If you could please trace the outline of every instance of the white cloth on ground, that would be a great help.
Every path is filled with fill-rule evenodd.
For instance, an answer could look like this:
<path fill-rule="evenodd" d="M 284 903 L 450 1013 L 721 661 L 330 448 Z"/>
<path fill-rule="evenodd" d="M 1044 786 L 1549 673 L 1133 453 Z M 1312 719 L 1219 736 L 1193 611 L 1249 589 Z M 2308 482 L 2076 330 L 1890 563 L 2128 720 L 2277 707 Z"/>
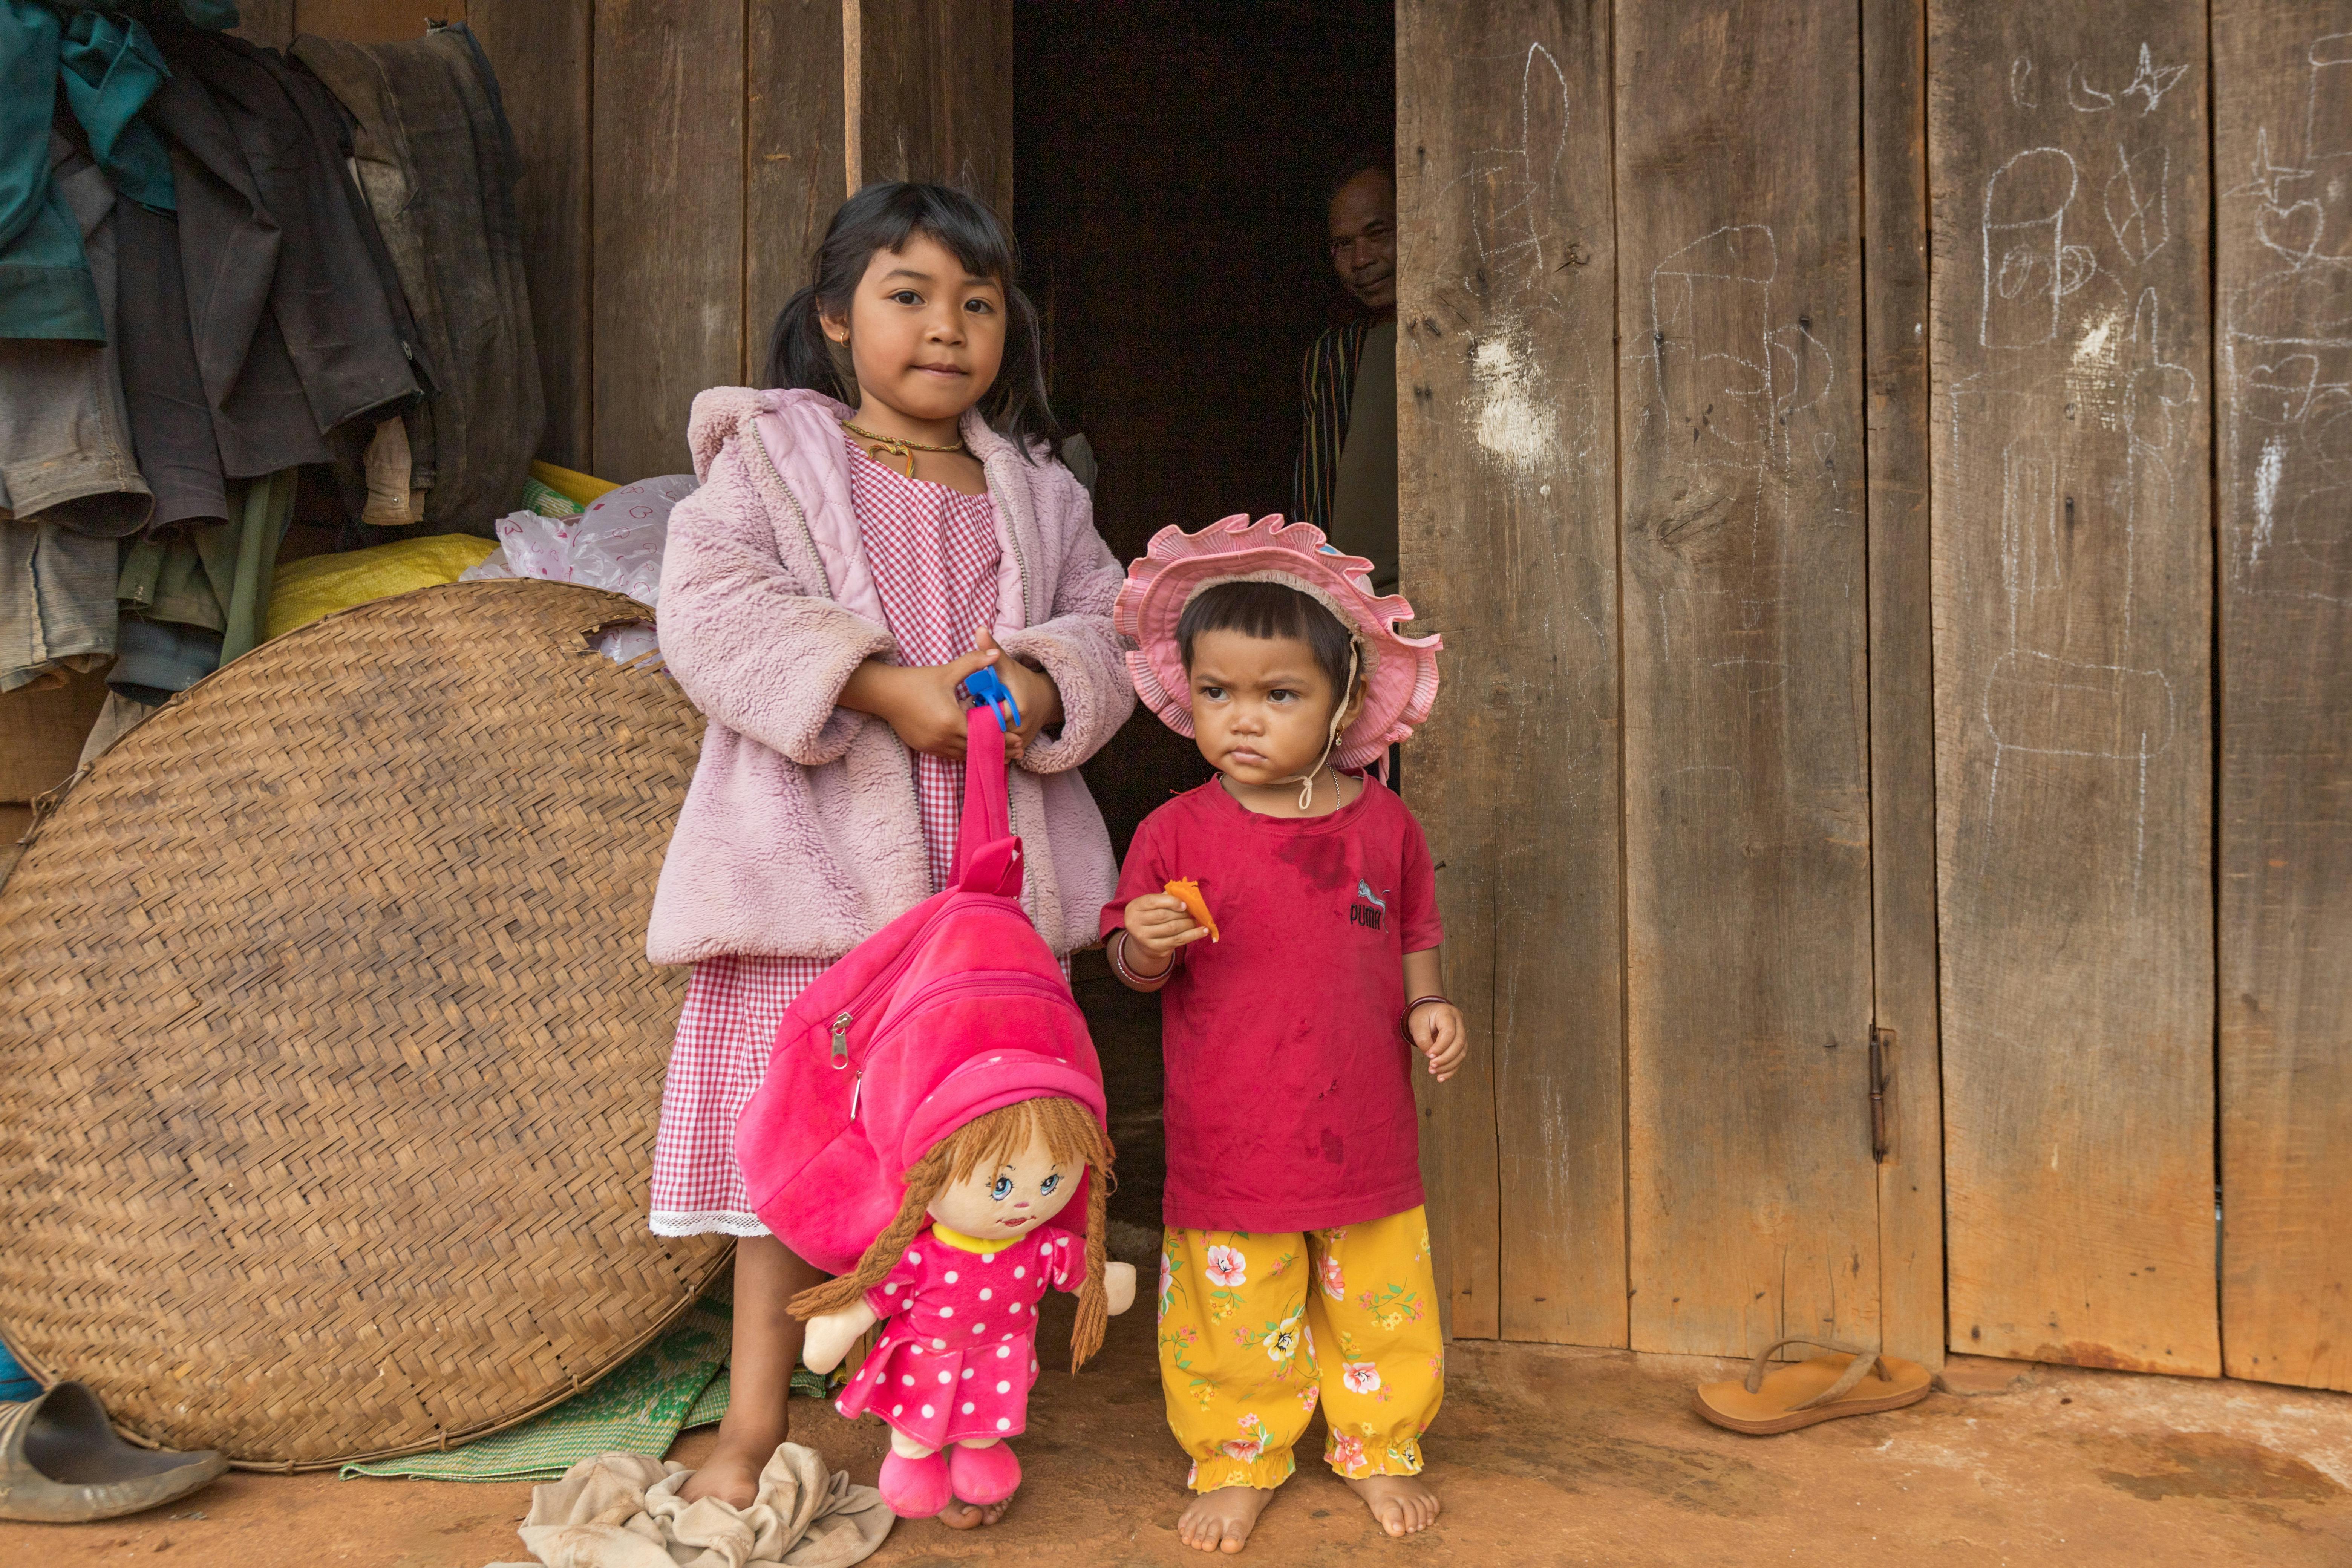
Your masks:
<path fill-rule="evenodd" d="M 686 1504 L 677 1494 L 694 1472 L 677 1464 L 635 1454 L 612 1453 L 579 1461 L 556 1481 L 534 1487 L 530 1510 L 518 1531 L 537 1563 L 546 1568 L 848 1568 L 872 1555 L 887 1536 L 895 1518 L 874 1488 L 852 1485 L 845 1472 L 828 1472 L 819 1453 L 788 1442 L 779 1447 L 761 1473 L 753 1504 L 742 1510 L 711 1497 Z M 490 1568 L 531 1568 L 531 1564 L 502 1563 Z"/>

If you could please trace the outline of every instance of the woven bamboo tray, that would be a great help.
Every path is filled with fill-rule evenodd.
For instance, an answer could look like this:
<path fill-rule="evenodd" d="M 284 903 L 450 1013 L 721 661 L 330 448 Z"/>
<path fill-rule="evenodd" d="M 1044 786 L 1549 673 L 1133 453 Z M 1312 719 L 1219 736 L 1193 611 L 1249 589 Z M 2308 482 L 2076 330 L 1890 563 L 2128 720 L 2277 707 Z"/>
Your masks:
<path fill-rule="evenodd" d="M 0 1336 L 38 1374 L 87 1380 L 128 1435 L 170 1447 L 222 1449 L 242 1467 L 298 1469 L 448 1446 L 521 1420 L 593 1382 L 683 1313 L 728 1258 L 724 1238 L 658 1239 L 643 1219 L 663 1074 L 683 977 L 648 965 L 642 945 L 653 885 L 696 758 L 702 722 L 667 676 L 617 666 L 585 645 L 593 627 L 642 614 L 629 600 L 580 587 L 512 581 L 453 584 L 367 605 L 267 645 L 179 697 L 83 774 L 43 822 L 0 899 Z"/>

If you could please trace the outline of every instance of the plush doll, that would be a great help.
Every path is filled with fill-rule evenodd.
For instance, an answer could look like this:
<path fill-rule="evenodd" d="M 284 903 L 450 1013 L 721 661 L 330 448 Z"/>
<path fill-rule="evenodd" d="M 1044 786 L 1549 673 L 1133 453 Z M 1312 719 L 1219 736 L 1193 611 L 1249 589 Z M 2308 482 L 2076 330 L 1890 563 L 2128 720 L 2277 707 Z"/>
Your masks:
<path fill-rule="evenodd" d="M 1051 1094 L 1000 1105 L 945 1132 L 905 1174 L 905 1196 L 895 1219 L 868 1247 L 853 1272 L 794 1297 L 790 1310 L 808 1321 L 803 1360 L 814 1371 L 829 1372 L 877 1321 L 887 1326 L 837 1403 L 844 1417 L 876 1413 L 893 1429 L 880 1477 L 882 1495 L 899 1517 L 930 1517 L 954 1498 L 984 1507 L 1011 1498 L 1021 1479 L 1019 1462 L 1003 1440 L 1024 1430 L 1027 1394 L 1040 1370 L 1035 1340 L 1037 1307 L 1049 1286 L 1078 1296 L 1070 1363 L 1074 1372 L 1100 1347 L 1108 1317 L 1129 1310 L 1136 1289 L 1132 1265 L 1105 1261 L 1105 1201 L 1112 1152 L 1097 1115 L 1077 1100 Z M 1083 1236 L 1054 1222 L 1083 1185 L 1088 1192 Z"/>

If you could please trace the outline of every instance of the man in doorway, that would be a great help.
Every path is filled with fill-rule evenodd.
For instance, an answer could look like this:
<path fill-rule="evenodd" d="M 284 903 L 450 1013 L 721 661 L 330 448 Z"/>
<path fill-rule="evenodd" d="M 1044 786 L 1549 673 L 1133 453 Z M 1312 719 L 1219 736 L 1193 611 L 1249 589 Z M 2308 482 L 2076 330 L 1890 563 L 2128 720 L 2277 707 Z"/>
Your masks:
<path fill-rule="evenodd" d="M 1333 546 L 1372 562 L 1375 590 L 1392 594 L 1398 587 L 1397 498 L 1395 207 L 1392 151 L 1384 149 L 1360 154 L 1344 165 L 1327 191 L 1328 253 L 1343 288 L 1364 313 L 1319 334 L 1302 367 L 1304 430 L 1296 477 L 1294 517 L 1322 527 Z"/>

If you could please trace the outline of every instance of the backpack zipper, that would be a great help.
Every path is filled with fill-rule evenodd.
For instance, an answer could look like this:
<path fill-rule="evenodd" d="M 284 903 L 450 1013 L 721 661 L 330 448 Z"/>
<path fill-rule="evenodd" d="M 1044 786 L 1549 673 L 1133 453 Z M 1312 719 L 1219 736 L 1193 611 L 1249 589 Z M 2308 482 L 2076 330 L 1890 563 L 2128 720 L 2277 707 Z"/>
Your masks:
<path fill-rule="evenodd" d="M 1000 990 L 1012 989 L 1051 996 L 1060 994 L 1060 989 L 1034 977 L 995 975 L 982 979 L 962 975 L 929 984 L 907 1000 L 906 1009 L 960 989 L 979 988 Z M 845 1065 L 845 1030 L 852 1016 L 846 1009 L 835 1019 L 835 1069 Z M 856 1121 L 862 1097 L 863 1067 L 859 1067 L 853 1081 L 853 1093 L 847 1119 Z"/>
<path fill-rule="evenodd" d="M 845 1007 L 834 1017 L 831 1027 L 831 1065 L 836 1070 L 846 1068 L 848 1056 L 847 1032 L 856 1021 L 854 1010 Z M 911 952 L 902 954 L 885 975 L 879 978 L 864 994 L 871 995 L 887 991 L 911 960 Z M 955 976 L 942 982 L 935 982 L 917 994 L 917 999 L 925 998 L 945 986 L 967 983 L 970 976 Z"/>
<path fill-rule="evenodd" d="M 898 1010 L 906 1013 L 936 998 L 961 990 L 979 989 L 1007 991 L 1015 990 L 1049 996 L 1063 994 L 1063 989 L 1034 976 L 997 972 L 978 976 L 968 974 L 950 976 L 927 984 L 906 1000 Z"/>

